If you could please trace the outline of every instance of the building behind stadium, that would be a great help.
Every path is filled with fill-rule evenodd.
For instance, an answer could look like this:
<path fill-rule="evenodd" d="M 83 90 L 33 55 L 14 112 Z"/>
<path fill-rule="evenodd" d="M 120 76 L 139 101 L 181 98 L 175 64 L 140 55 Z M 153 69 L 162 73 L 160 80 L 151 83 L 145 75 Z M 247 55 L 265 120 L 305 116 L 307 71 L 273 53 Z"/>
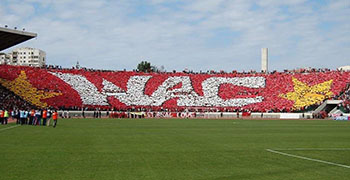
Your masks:
<path fill-rule="evenodd" d="M 22 47 L 24 48 L 19 48 L 12 50 L 9 54 L 3 53 L 0 54 L 0 63 L 3 64 L 15 65 L 26 66 L 38 67 L 42 67 L 46 65 L 46 53 L 42 50 L 34 48 L 28 47 Z"/>

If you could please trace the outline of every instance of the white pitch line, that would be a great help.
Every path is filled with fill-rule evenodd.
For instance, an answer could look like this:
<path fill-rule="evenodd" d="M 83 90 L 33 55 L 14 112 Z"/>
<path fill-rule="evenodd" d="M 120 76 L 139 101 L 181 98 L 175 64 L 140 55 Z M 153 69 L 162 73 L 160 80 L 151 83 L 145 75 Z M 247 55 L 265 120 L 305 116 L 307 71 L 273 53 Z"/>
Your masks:
<path fill-rule="evenodd" d="M 277 151 L 276 150 L 266 149 L 266 151 L 267 151 L 278 154 L 291 157 L 307 160 L 321 163 L 337 166 L 346 168 L 350 168 L 350 166 L 345 165 L 331 162 L 315 159 L 310 158 L 296 155 L 286 153 Z"/>
<path fill-rule="evenodd" d="M 350 151 L 350 148 L 288 148 L 284 149 L 275 149 L 273 150 L 282 151 Z"/>
<path fill-rule="evenodd" d="M 344 127 L 348 128 L 347 126 L 337 125 L 264 125 L 260 127 Z"/>
<path fill-rule="evenodd" d="M 0 132 L 6 130 L 14 128 L 19 126 L 21 125 L 16 125 L 14 126 L 13 126 L 5 128 L 0 129 Z"/>

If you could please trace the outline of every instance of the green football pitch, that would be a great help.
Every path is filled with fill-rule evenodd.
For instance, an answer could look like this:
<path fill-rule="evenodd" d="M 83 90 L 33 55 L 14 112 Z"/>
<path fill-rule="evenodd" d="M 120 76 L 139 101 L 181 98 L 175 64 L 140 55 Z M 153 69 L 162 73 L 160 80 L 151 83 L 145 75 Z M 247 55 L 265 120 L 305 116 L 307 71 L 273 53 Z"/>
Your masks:
<path fill-rule="evenodd" d="M 99 179 L 103 180 L 114 179 L 126 180 L 131 179 L 153 180 L 158 179 L 196 179 L 200 180 L 207 179 L 285 179 L 307 180 L 309 179 L 342 180 L 350 178 L 350 122 L 343 122 L 319 120 L 244 120 L 190 119 L 59 119 L 58 127 L 18 126 L 14 124 L 4 126 L 0 125 L 0 180 L 33 179 L 38 180 Z"/>

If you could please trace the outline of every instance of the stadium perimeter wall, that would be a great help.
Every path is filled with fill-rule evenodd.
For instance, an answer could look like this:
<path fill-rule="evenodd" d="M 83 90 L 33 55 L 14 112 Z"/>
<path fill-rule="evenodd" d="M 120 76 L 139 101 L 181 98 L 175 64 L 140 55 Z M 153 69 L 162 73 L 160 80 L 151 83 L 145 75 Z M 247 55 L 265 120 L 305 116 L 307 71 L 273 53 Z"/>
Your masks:
<path fill-rule="evenodd" d="M 200 118 L 221 119 L 247 118 L 252 119 L 313 119 L 313 113 L 252 113 L 248 114 L 232 112 L 207 112 L 203 113 L 195 112 L 130 112 L 125 114 L 127 115 L 123 118 L 131 118 L 131 115 L 136 115 L 132 117 L 137 118 L 141 117 L 148 118 Z M 60 116 L 63 117 L 79 118 L 83 118 L 83 113 L 85 118 L 92 118 L 97 115 L 98 111 L 59 111 Z M 101 118 L 113 117 L 113 113 L 122 113 L 120 112 L 113 112 L 101 111 Z M 350 114 L 344 114 L 341 116 L 349 118 Z M 338 115 L 335 117 L 329 119 L 335 119 L 340 116 Z M 343 119 L 337 118 L 340 120 L 345 120 Z"/>

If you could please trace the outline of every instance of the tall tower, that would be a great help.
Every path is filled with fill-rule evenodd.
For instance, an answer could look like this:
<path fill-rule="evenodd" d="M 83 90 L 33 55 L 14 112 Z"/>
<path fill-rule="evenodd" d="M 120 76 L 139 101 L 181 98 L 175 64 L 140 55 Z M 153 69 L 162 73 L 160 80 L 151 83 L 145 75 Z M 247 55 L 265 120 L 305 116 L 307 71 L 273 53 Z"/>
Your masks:
<path fill-rule="evenodd" d="M 76 69 L 80 69 L 80 65 L 78 60 L 76 64 Z"/>
<path fill-rule="evenodd" d="M 261 71 L 267 73 L 268 71 L 268 48 L 262 48 L 261 51 Z"/>

